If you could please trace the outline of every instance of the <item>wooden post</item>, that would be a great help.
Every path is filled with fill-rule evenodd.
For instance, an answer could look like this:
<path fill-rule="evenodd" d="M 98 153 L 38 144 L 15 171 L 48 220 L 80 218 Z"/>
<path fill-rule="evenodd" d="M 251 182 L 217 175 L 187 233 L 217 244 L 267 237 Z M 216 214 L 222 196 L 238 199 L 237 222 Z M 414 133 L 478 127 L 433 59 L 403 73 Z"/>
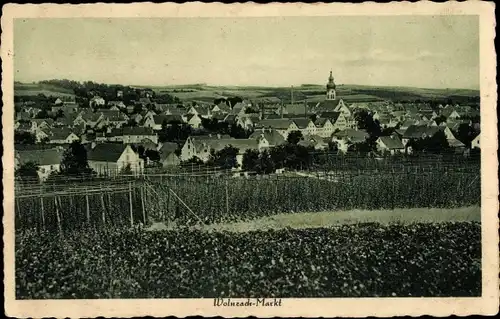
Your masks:
<path fill-rule="evenodd" d="M 41 213 L 42 223 L 42 227 L 45 231 L 45 224 L 44 207 L 43 198 L 41 195 L 40 199 L 41 207 Z"/>
<path fill-rule="evenodd" d="M 89 201 L 88 188 L 86 191 L 86 196 L 85 194 L 86 200 L 86 214 L 87 222 L 90 226 L 90 212 Z"/>
<path fill-rule="evenodd" d="M 228 185 L 228 179 L 226 179 L 225 191 L 226 195 L 226 216 L 229 216 L 229 202 Z"/>
<path fill-rule="evenodd" d="M 104 196 L 102 192 L 100 196 L 100 197 L 102 208 L 102 216 L 103 226 L 105 226 L 106 225 L 105 214 L 106 209 L 104 201 Z"/>
<path fill-rule="evenodd" d="M 144 200 L 144 189 L 142 185 L 140 189 L 141 193 L 141 204 L 142 208 L 143 218 L 144 225 L 146 225 L 146 216 Z"/>
<path fill-rule="evenodd" d="M 56 195 L 54 198 L 56 212 L 56 216 L 58 225 L 59 232 L 62 233 L 62 231 L 61 218 L 59 213 L 58 200 Z"/>
<path fill-rule="evenodd" d="M 133 214 L 132 197 L 132 193 L 131 182 L 129 182 L 129 203 L 130 215 L 130 219 L 131 227 L 133 227 Z"/>

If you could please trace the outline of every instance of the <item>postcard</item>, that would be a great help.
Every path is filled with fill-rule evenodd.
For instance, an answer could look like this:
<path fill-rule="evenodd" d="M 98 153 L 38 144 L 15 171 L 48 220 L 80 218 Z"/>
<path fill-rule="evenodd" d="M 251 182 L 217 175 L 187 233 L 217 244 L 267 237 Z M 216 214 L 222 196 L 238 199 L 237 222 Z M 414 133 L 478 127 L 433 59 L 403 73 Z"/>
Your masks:
<path fill-rule="evenodd" d="M 7 4 L 3 6 L 2 31 L 4 274 L 6 315 L 13 317 L 131 317 L 139 316 L 306 317 L 343 317 L 497 314 L 499 303 L 497 100 L 494 3 L 467 1 L 442 3 L 277 4 L 168 3 L 96 4 Z"/>

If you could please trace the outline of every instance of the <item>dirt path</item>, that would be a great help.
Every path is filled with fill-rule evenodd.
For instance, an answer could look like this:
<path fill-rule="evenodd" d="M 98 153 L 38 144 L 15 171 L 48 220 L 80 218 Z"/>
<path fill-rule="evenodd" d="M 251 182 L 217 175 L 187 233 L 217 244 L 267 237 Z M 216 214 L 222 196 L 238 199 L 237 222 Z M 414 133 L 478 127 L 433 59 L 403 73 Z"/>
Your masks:
<path fill-rule="evenodd" d="M 243 232 L 260 230 L 279 229 L 287 227 L 296 228 L 311 228 L 337 226 L 337 225 L 370 222 L 377 222 L 382 224 L 401 223 L 405 224 L 418 222 L 425 223 L 460 221 L 481 221 L 481 211 L 479 206 L 451 209 L 428 209 L 424 208 L 412 209 L 380 210 L 373 211 L 361 210 L 325 212 L 281 214 L 265 217 L 249 221 L 196 226 L 192 226 L 193 229 L 199 229 L 209 231 L 220 231 Z M 146 230 L 165 230 L 179 228 L 175 225 L 168 225 L 161 223 L 156 223 Z"/>

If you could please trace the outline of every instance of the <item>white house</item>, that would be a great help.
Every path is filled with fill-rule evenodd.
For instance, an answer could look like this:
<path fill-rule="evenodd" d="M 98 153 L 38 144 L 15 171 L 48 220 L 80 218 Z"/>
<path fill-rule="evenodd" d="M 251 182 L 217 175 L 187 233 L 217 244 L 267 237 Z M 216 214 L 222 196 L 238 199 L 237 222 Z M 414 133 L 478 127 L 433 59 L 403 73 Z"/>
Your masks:
<path fill-rule="evenodd" d="M 55 148 L 53 149 L 29 150 L 17 151 L 15 157 L 15 165 L 16 169 L 25 164 L 29 162 L 33 163 L 38 165 L 38 174 L 40 181 L 46 180 L 49 175 L 53 172 L 58 172 L 60 169 L 60 164 L 62 159 L 63 153 Z"/>
<path fill-rule="evenodd" d="M 141 174 L 144 169 L 144 160 L 140 158 L 138 154 L 133 151 L 130 145 L 117 143 L 103 143 L 101 144 L 97 144 L 89 151 L 87 156 L 89 167 L 91 168 L 99 174 L 111 175 L 115 175 L 123 171 L 127 167 L 129 167 L 133 174 Z"/>
<path fill-rule="evenodd" d="M 405 148 L 403 144 L 397 135 L 393 135 L 391 136 L 382 136 L 378 138 L 376 142 L 377 148 L 379 151 L 384 152 L 389 152 L 391 155 L 397 153 L 403 153 L 405 152 Z"/>

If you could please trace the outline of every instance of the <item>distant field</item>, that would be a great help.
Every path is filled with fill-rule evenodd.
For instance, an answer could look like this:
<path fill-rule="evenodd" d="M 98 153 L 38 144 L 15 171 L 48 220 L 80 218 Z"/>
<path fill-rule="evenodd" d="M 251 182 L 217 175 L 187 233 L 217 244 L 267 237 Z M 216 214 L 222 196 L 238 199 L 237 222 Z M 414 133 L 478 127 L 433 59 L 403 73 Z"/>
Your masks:
<path fill-rule="evenodd" d="M 41 94 L 48 96 L 61 96 L 71 97 L 75 96 L 73 92 L 67 89 L 55 86 L 43 84 L 34 84 L 14 83 L 14 96 L 31 96 Z"/>

